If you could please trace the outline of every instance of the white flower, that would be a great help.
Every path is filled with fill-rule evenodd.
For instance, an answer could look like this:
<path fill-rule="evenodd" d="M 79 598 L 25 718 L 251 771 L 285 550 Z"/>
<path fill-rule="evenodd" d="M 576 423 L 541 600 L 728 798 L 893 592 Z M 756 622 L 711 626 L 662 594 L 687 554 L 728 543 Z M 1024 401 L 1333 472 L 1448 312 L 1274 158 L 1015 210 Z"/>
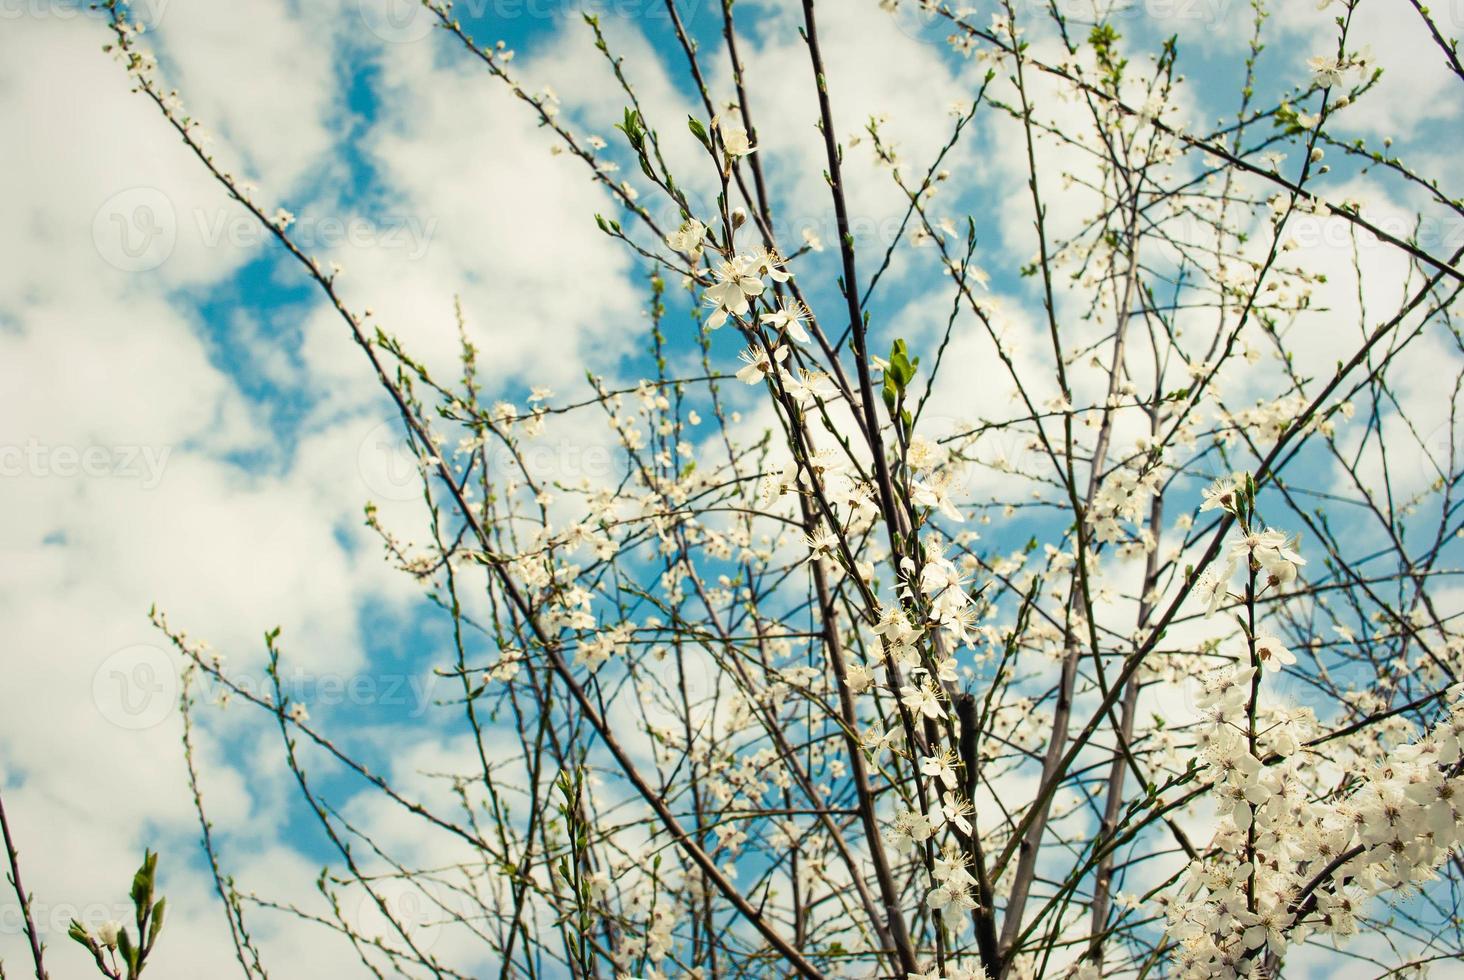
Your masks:
<path fill-rule="evenodd" d="M 796 300 L 788 303 L 775 312 L 762 314 L 759 319 L 781 333 L 785 333 L 797 342 L 808 343 L 810 338 L 803 325 L 803 321 L 808 315 L 807 310 Z"/>
<path fill-rule="evenodd" d="M 974 812 L 974 807 L 970 802 L 959 797 L 952 793 L 945 793 L 942 797 L 942 802 L 937 810 L 933 808 L 932 813 L 943 823 L 948 822 L 956 827 L 967 836 L 971 835 L 974 828 L 967 817 Z"/>
<path fill-rule="evenodd" d="M 1307 563 L 1297 552 L 1297 540 L 1288 538 L 1283 532 L 1268 528 L 1261 532 L 1251 532 L 1234 543 L 1231 549 L 1232 560 L 1250 555 L 1261 568 L 1267 572 L 1271 585 L 1285 585 L 1296 578 L 1298 568 Z"/>
<path fill-rule="evenodd" d="M 1200 512 L 1204 512 L 1217 509 L 1222 509 L 1234 513 L 1237 494 L 1237 482 L 1230 478 L 1220 478 L 1201 491 L 1204 501 L 1199 508 Z"/>
<path fill-rule="evenodd" d="M 949 520 L 956 522 L 964 522 L 965 518 L 952 502 L 949 475 L 945 475 L 926 481 L 917 480 L 912 482 L 910 488 L 910 501 L 918 506 L 931 508 L 938 511 Z"/>
<path fill-rule="evenodd" d="M 1288 649 L 1274 636 L 1267 634 L 1258 634 L 1255 640 L 1256 655 L 1263 667 L 1269 672 L 1276 673 L 1280 671 L 1283 666 L 1293 665 L 1297 662 L 1294 654 Z"/>
<path fill-rule="evenodd" d="M 799 468 L 796 460 L 788 460 L 777 474 L 769 473 L 762 480 L 759 487 L 759 500 L 765 507 L 780 499 L 782 495 L 796 488 L 799 482 Z"/>
<path fill-rule="evenodd" d="M 739 256 L 729 261 L 722 261 L 714 271 L 716 281 L 705 290 L 706 302 L 714 309 L 707 321 L 708 328 L 715 329 L 725 322 L 729 314 L 744 315 L 749 311 L 749 297 L 760 295 L 765 286 L 756 274 L 748 257 Z"/>
<path fill-rule="evenodd" d="M 949 559 L 935 557 L 925 564 L 920 573 L 919 584 L 922 593 L 931 598 L 933 604 L 960 602 L 965 596 L 964 587 L 968 580 Z"/>
<path fill-rule="evenodd" d="M 898 647 L 914 643 L 919 634 L 900 607 L 891 605 L 883 608 L 879 619 L 873 627 L 873 631 L 884 639 L 892 646 Z"/>
<path fill-rule="evenodd" d="M 949 969 L 947 980 L 988 980 L 988 975 L 982 967 L 976 966 L 954 966 Z"/>
<path fill-rule="evenodd" d="M 677 251 L 689 255 L 694 262 L 700 259 L 707 229 L 705 225 L 696 219 L 688 219 L 680 226 L 678 230 L 667 237 L 666 241 L 668 246 Z"/>
<path fill-rule="evenodd" d="M 1317 56 L 1308 59 L 1307 64 L 1313 73 L 1313 80 L 1324 88 L 1339 85 L 1343 82 L 1345 68 L 1344 64 L 1335 58 L 1324 56 Z"/>
<path fill-rule="evenodd" d="M 1315 891 L 1317 911 L 1324 917 L 1324 922 L 1339 936 L 1349 936 L 1357 932 L 1357 923 L 1358 901 L 1343 888 L 1335 892 L 1323 890 Z"/>
<path fill-rule="evenodd" d="M 907 448 L 906 461 L 911 468 L 917 471 L 932 469 L 944 462 L 947 456 L 945 449 L 921 435 L 916 435 L 911 440 Z"/>
<path fill-rule="evenodd" d="M 958 784 L 957 776 L 953 764 L 953 757 L 948 753 L 940 756 L 926 756 L 922 758 L 921 773 L 930 777 L 939 778 L 948 790 L 954 790 Z"/>
<path fill-rule="evenodd" d="M 766 275 L 777 283 L 785 283 L 793 276 L 783 268 L 783 261 L 776 251 L 763 247 L 745 258 L 754 274 L 760 275 Z"/>
<path fill-rule="evenodd" d="M 1251 681 L 1255 673 L 1254 668 L 1246 667 L 1235 670 L 1222 670 L 1212 674 L 1206 678 L 1204 688 L 1197 698 L 1197 705 L 1202 708 L 1211 708 L 1224 717 L 1239 711 L 1245 704 L 1249 696 Z"/>
<path fill-rule="evenodd" d="M 1212 570 L 1206 570 L 1194 587 L 1193 593 L 1206 607 L 1206 617 L 1213 616 L 1228 597 L 1228 584 L 1229 574 L 1221 575 Z M 1232 563 L 1228 571 L 1233 572 L 1234 567 Z"/>
<path fill-rule="evenodd" d="M 800 368 L 797 372 L 797 377 L 790 373 L 784 376 L 784 386 L 788 393 L 800 407 L 806 407 L 809 403 L 821 398 L 826 399 L 836 393 L 828 374 L 818 371 L 810 371 Z"/>
<path fill-rule="evenodd" d="M 117 947 L 122 927 L 121 923 L 114 920 L 108 920 L 100 925 L 97 930 L 97 939 L 101 945 L 109 949 L 113 949 Z"/>
<path fill-rule="evenodd" d="M 776 365 L 787 359 L 788 348 L 781 346 L 774 346 L 771 351 L 761 347 L 750 347 L 739 354 L 739 358 L 745 365 L 735 373 L 737 378 L 750 385 L 761 383 L 774 370 Z"/>
<path fill-rule="evenodd" d="M 288 713 L 290 718 L 298 724 L 302 724 L 309 720 L 310 716 L 307 708 L 305 704 L 301 702 L 295 702 L 291 704 Z"/>
<path fill-rule="evenodd" d="M 904 853 L 914 849 L 914 845 L 921 843 L 930 838 L 935 832 L 935 826 L 926 815 L 917 811 L 897 810 L 892 828 L 887 834 L 887 838 L 893 849 L 900 853 Z"/>
<path fill-rule="evenodd" d="M 878 758 L 884 752 L 901 743 L 904 738 L 904 731 L 897 725 L 886 732 L 881 732 L 876 729 L 868 729 L 861 737 L 861 744 L 873 757 Z"/>
<path fill-rule="evenodd" d="M 900 691 L 902 703 L 909 709 L 934 720 L 941 720 L 946 717 L 944 709 L 940 705 L 940 692 L 928 678 L 920 687 L 902 686 Z"/>
<path fill-rule="evenodd" d="M 807 560 L 811 561 L 826 553 L 832 552 L 838 543 L 839 538 L 824 522 L 820 521 L 812 534 L 805 535 L 806 543 L 810 553 Z"/>
<path fill-rule="evenodd" d="M 745 127 L 737 123 L 730 123 L 719 119 L 714 121 L 714 126 L 720 135 L 725 152 L 731 157 L 738 158 L 748 156 L 755 151 Z"/>

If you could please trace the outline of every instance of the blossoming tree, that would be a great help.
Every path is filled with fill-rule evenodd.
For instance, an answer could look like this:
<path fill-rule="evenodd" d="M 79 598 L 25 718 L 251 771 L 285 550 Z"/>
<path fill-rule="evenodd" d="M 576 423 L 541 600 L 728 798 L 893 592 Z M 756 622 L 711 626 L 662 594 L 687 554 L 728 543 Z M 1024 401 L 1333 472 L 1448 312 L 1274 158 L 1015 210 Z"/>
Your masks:
<path fill-rule="evenodd" d="M 853 232 L 839 92 L 827 85 L 819 29 L 836 4 L 795 3 L 806 77 L 817 90 L 816 140 L 833 235 L 786 226 L 755 122 L 768 97 L 739 59 L 740 17 L 722 0 L 720 46 L 699 46 L 667 0 L 676 53 L 702 110 L 688 119 L 652 119 L 595 17 L 584 21 L 624 89 L 616 141 L 587 138 L 561 115 L 555 95 L 520 84 L 504 44 L 478 41 L 442 0 L 424 0 L 446 44 L 512 93 L 614 203 L 597 222 L 645 267 L 644 379 L 589 378 L 582 393 L 485 391 L 465 313 L 459 363 L 445 376 L 337 291 L 337 275 L 292 238 L 291 217 L 214 159 L 120 4 L 108 1 L 116 56 L 177 137 L 314 281 L 396 407 L 419 469 L 423 524 L 396 528 L 367 507 L 390 561 L 421 583 L 452 637 L 450 656 L 423 666 L 456 686 L 445 712 L 469 749 L 430 774 L 375 771 L 278 682 L 289 643 L 270 634 L 271 695 L 239 683 L 208 648 L 157 616 L 191 670 L 272 717 L 305 808 L 336 853 L 315 900 L 239 891 L 209 830 L 206 771 L 186 767 L 242 973 L 266 976 L 251 921 L 283 912 L 337 934 L 377 976 L 554 976 L 1237 977 L 1354 962 L 1409 976 L 1462 956 L 1464 647 L 1457 563 L 1460 243 L 1417 230 L 1464 219 L 1464 201 L 1389 151 L 1340 134 L 1381 73 L 1351 29 L 1359 0 L 1335 2 L 1303 84 L 1266 90 L 1267 3 L 1258 0 L 1230 117 L 1210 126 L 1183 121 L 1179 44 L 1136 50 L 1098 4 L 1082 18 L 1067 4 L 986 3 L 980 16 L 946 4 L 884 1 L 934 19 L 977 79 L 933 159 L 906 161 L 875 118 L 859 134 L 905 202 L 897 233 L 875 244 Z M 1016 258 L 982 246 L 986 215 L 959 207 L 946 155 L 984 130 L 1018 151 L 1033 254 Z M 599 479 L 544 479 L 525 458 L 541 432 L 585 420 L 612 432 L 618 464 Z M 429 866 L 378 843 L 323 785 L 328 773 L 412 820 L 437 843 Z M 938 328 L 917 333 L 874 313 L 891 281 L 913 277 L 940 311 Z M 1412 204 L 1416 228 L 1391 226 L 1336 190 L 1360 172 Z M 1417 3 L 1395 2 L 1438 43 L 1425 54 L 1464 83 L 1449 27 Z M 1352 281 L 1338 290 L 1303 236 L 1333 230 Z M 695 170 L 672 174 L 661 134 L 686 127 L 701 150 Z M 189 732 L 207 716 L 185 695 Z"/>

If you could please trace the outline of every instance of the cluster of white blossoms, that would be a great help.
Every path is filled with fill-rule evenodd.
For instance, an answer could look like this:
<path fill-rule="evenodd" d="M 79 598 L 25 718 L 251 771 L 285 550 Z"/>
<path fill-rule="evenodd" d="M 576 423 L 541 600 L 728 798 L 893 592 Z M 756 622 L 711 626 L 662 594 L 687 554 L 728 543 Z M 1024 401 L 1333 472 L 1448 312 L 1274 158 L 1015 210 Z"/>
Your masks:
<path fill-rule="evenodd" d="M 931 873 L 934 886 L 927 896 L 927 903 L 932 910 L 940 914 L 946 927 L 956 933 L 963 931 L 965 924 L 969 922 L 969 913 L 980 904 L 974 894 L 977 881 L 967 869 L 965 856 L 956 848 L 949 846 L 933 862 Z"/>
<path fill-rule="evenodd" d="M 1153 550 L 1155 543 L 1152 532 L 1142 526 L 1147 517 L 1149 503 L 1162 486 L 1166 475 L 1163 467 L 1153 465 L 1140 469 L 1125 466 L 1116 468 L 1104 478 L 1085 515 L 1098 542 L 1123 544 L 1133 540 L 1138 541 L 1145 552 Z M 1140 529 L 1136 537 L 1131 538 L 1124 528 L 1124 523 L 1138 525 Z"/>
<path fill-rule="evenodd" d="M 1269 590 L 1278 590 L 1293 584 L 1306 561 L 1299 553 L 1299 537 L 1271 528 L 1257 530 L 1247 527 L 1239 538 L 1233 540 L 1220 569 L 1207 569 L 1196 583 L 1192 594 L 1206 606 L 1206 615 L 1214 615 L 1231 596 L 1230 585 L 1235 573 L 1244 563 L 1256 571 L 1256 595 Z M 1238 474 L 1215 481 L 1201 492 L 1204 499 L 1199 509 L 1201 513 L 1212 510 L 1221 510 L 1234 514 L 1243 504 L 1246 475 Z M 1266 666 L 1273 670 L 1292 656 L 1276 643 L 1278 658 L 1274 661 L 1264 657 Z"/>
<path fill-rule="evenodd" d="M 907 557 L 901 560 L 901 570 L 905 578 L 902 592 L 912 600 L 919 596 L 930 623 L 940 628 L 953 645 L 971 645 L 978 612 L 968 589 L 972 580 L 965 570 L 941 554 L 930 552 L 918 570 L 913 560 Z"/>
<path fill-rule="evenodd" d="M 514 568 L 518 578 L 537 599 L 540 604 L 542 621 L 552 630 L 581 630 L 592 629 L 596 623 L 593 609 L 594 595 L 579 583 L 580 567 L 574 564 L 556 564 L 539 554 L 531 554 L 514 563 Z"/>
<path fill-rule="evenodd" d="M 784 267 L 782 258 L 775 252 L 761 248 L 751 253 L 738 254 L 718 262 L 712 269 L 713 282 L 704 290 L 705 301 L 711 310 L 706 322 L 707 328 L 716 329 L 722 326 L 730 316 L 745 317 L 750 313 L 752 299 L 762 295 L 766 287 L 764 277 L 778 283 L 786 283 L 792 276 Z M 683 224 L 676 234 L 668 239 L 668 245 L 686 252 L 688 242 L 699 228 L 704 235 L 705 227 L 693 219 Z M 801 325 L 800 315 L 792 327 L 794 339 L 806 342 L 808 338 Z"/>
<path fill-rule="evenodd" d="M 910 441 L 906 454 L 905 461 L 910 471 L 909 496 L 912 504 L 935 511 L 948 520 L 959 523 L 964 522 L 965 517 L 957 508 L 954 500 L 958 477 L 957 471 L 945 465 L 949 459 L 949 454 L 942 446 L 917 434 Z"/>
<path fill-rule="evenodd" d="M 1168 902 L 1169 935 L 1181 944 L 1176 964 L 1183 978 L 1247 976 L 1268 957 L 1283 957 L 1289 945 L 1319 931 L 1343 938 L 1355 932 L 1361 905 L 1370 894 L 1427 880 L 1461 839 L 1464 780 L 1459 779 L 1459 740 L 1464 728 L 1464 687 L 1451 689 L 1449 714 L 1425 738 L 1398 748 L 1353 772 L 1336 792 L 1336 774 L 1323 778 L 1324 759 L 1308 746 L 1323 731 L 1310 711 L 1263 704 L 1260 677 L 1297 661 L 1278 638 L 1259 631 L 1249 637 L 1240 666 L 1220 669 L 1207 678 L 1197 703 L 1206 715 L 1195 736 L 1204 778 L 1211 784 L 1220 825 L 1203 858 L 1191 862 L 1176 898 Z M 1201 510 L 1222 510 L 1242 517 L 1243 532 L 1227 551 L 1225 569 L 1202 580 L 1198 590 L 1212 612 L 1228 595 L 1228 583 L 1243 561 L 1254 580 L 1245 601 L 1294 582 L 1304 562 L 1295 539 L 1276 529 L 1249 526 L 1247 481 L 1228 477 L 1206 489 Z M 1357 736 L 1377 739 L 1377 731 Z"/>
<path fill-rule="evenodd" d="M 1252 407 L 1233 412 L 1217 411 L 1215 421 L 1224 428 L 1223 441 L 1229 446 L 1241 440 L 1242 434 L 1258 443 L 1272 443 L 1302 418 L 1307 408 L 1307 399 L 1302 395 L 1294 393 L 1274 400 L 1262 400 Z M 1331 436 L 1335 431 L 1334 419 L 1318 414 L 1308 419 L 1307 428 L 1319 431 L 1324 435 Z M 1345 408 L 1344 414 L 1351 415 Z"/>
<path fill-rule="evenodd" d="M 577 646 L 574 659 L 575 665 L 583 665 L 594 671 L 613 655 L 624 650 L 630 641 L 632 633 L 632 625 L 625 623 L 620 623 L 601 631 L 588 634 Z"/>
<path fill-rule="evenodd" d="M 1355 933 L 1366 899 L 1381 892 L 1425 883 L 1464 840 L 1464 778 L 1460 777 L 1460 741 L 1464 734 L 1464 684 L 1448 691 L 1449 711 L 1423 738 L 1400 746 L 1345 778 L 1340 793 L 1323 776 L 1337 777 L 1305 743 L 1320 730 L 1310 712 L 1256 706 L 1254 667 L 1218 671 L 1207 680 L 1200 702 L 1208 716 L 1197 735 L 1204 776 L 1215 786 L 1220 825 L 1203 857 L 1190 863 L 1176 897 L 1168 903 L 1168 932 L 1181 946 L 1175 962 L 1182 978 L 1248 976 L 1266 955 L 1283 957 L 1289 945 L 1323 933 L 1342 940 Z"/>
<path fill-rule="evenodd" d="M 759 486 L 759 500 L 765 506 L 770 506 L 787 495 L 796 493 L 817 494 L 834 511 L 846 533 L 851 533 L 869 526 L 878 515 L 871 486 L 852 472 L 847 459 L 834 450 L 819 450 L 804 464 L 791 458 L 776 472 L 764 477 Z"/>
<path fill-rule="evenodd" d="M 791 354 L 787 342 L 808 343 L 811 339 L 806 326 L 810 313 L 797 299 L 785 299 L 777 304 L 767 303 L 761 312 L 754 313 L 754 302 L 767 294 L 768 282 L 781 285 L 793 278 L 779 253 L 764 246 L 747 253 L 734 253 L 710 266 L 711 281 L 702 293 L 709 312 L 705 322 L 707 329 L 716 330 L 733 318 L 753 343 L 740 353 L 736 378 L 752 386 L 776 379 L 779 385 L 801 409 L 831 397 L 837 393 L 827 372 L 785 366 Z M 666 240 L 667 245 L 697 263 L 710 242 L 707 224 L 689 217 Z M 753 329 L 758 324 L 772 332 L 767 337 Z M 724 131 L 730 149 L 734 142 Z"/>
<path fill-rule="evenodd" d="M 632 963 L 641 962 L 645 964 L 644 970 L 636 975 L 646 980 L 663 980 L 667 976 L 662 966 L 677 944 L 675 932 L 678 921 L 676 902 L 672 896 L 653 894 L 650 888 L 638 887 L 626 901 L 626 915 L 637 918 L 644 914 L 645 922 L 639 933 L 632 929 L 623 930 L 612 956 L 620 975 L 630 976 Z"/>
<path fill-rule="evenodd" d="M 926 972 L 911 972 L 906 975 L 906 980 L 987 980 L 987 974 L 980 966 L 973 965 L 948 967 L 943 973 L 939 970 L 933 970 Z"/>

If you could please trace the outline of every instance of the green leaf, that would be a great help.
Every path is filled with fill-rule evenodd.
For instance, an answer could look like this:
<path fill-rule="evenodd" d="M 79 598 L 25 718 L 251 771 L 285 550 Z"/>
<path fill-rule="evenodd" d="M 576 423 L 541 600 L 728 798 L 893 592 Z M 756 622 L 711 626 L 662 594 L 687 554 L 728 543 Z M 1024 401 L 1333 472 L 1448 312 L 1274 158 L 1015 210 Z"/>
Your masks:
<path fill-rule="evenodd" d="M 135 906 L 140 909 L 150 904 L 151 899 L 150 894 L 152 886 L 146 863 L 135 873 L 130 892 L 130 896 Z"/>
<path fill-rule="evenodd" d="M 712 144 L 707 131 L 702 123 L 693 116 L 688 116 L 688 127 L 693 136 L 710 152 L 712 149 Z"/>
<path fill-rule="evenodd" d="M 151 946 L 155 941 L 162 928 L 166 910 L 166 898 L 158 900 L 152 907 L 152 919 L 146 945 Z"/>
<path fill-rule="evenodd" d="M 886 383 L 893 381 L 896 391 L 902 394 L 914 377 L 919 363 L 919 358 L 910 359 L 907 346 L 903 339 L 897 339 L 893 342 L 888 360 L 889 366 L 885 372 Z"/>
<path fill-rule="evenodd" d="M 638 113 L 634 110 L 627 107 L 624 111 L 623 121 L 614 127 L 623 132 L 633 148 L 640 152 L 644 142 L 644 130 Z"/>

